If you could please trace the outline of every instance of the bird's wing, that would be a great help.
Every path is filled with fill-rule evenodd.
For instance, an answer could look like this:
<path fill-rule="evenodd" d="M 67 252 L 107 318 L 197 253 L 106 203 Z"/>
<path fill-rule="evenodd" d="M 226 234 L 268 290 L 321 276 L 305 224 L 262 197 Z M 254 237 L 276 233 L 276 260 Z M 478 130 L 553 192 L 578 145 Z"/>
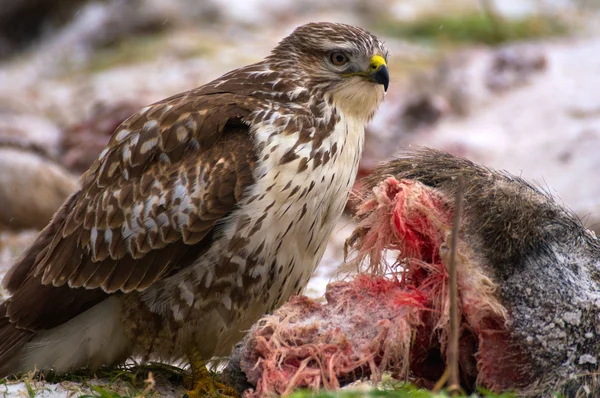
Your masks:
<path fill-rule="evenodd" d="M 256 154 L 244 118 L 249 115 L 253 99 L 225 93 L 201 95 L 188 92 L 157 103 L 132 116 L 117 129 L 107 148 L 82 178 L 82 188 L 67 200 L 51 222 L 10 271 L 3 283 L 13 294 L 8 303 L 7 314 L 12 322 L 23 328 L 44 329 L 65 322 L 115 292 L 140 291 L 189 264 L 205 250 L 220 220 L 233 211 L 247 187 L 253 183 L 253 172 Z"/>

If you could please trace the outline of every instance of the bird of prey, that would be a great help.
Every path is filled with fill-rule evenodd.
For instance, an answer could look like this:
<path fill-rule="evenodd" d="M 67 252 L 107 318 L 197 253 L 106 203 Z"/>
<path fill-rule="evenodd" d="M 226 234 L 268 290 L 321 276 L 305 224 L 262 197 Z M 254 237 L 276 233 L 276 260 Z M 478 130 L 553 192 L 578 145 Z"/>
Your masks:
<path fill-rule="evenodd" d="M 2 282 L 12 296 L 0 306 L 0 377 L 35 369 L 59 372 L 117 364 L 132 356 L 161 361 L 189 360 L 196 385 L 192 392 L 202 396 L 206 373 L 202 362 L 214 356 L 224 356 L 259 317 L 284 303 L 290 296 L 302 291 L 322 256 L 329 236 L 344 208 L 356 175 L 364 139 L 364 128 L 383 99 L 389 83 L 386 48 L 380 40 L 361 28 L 337 23 L 312 23 L 300 27 L 280 42 L 265 60 L 230 72 L 203 86 L 171 97 L 139 110 L 116 129 L 109 143 L 81 179 L 81 189 L 68 198 L 49 223 L 15 263 Z"/>

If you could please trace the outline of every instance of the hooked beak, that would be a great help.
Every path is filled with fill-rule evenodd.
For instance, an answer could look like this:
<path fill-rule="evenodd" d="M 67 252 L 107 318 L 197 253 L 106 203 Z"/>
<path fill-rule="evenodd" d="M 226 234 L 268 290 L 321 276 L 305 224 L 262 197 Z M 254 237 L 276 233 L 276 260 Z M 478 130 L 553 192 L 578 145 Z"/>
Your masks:
<path fill-rule="evenodd" d="M 386 62 L 384 58 L 379 55 L 374 55 L 371 59 L 370 67 L 368 76 L 369 76 L 370 81 L 380 84 L 384 85 L 384 90 L 387 91 L 389 84 L 389 74 Z"/>

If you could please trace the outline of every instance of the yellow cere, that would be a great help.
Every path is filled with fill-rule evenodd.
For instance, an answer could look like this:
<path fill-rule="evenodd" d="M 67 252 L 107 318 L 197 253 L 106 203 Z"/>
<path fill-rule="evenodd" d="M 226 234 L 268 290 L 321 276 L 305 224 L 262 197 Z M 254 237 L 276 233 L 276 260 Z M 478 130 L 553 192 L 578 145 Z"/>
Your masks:
<path fill-rule="evenodd" d="M 378 55 L 374 55 L 371 59 L 370 67 L 372 71 L 377 71 L 381 66 L 385 66 L 387 65 L 385 60 L 382 56 Z"/>

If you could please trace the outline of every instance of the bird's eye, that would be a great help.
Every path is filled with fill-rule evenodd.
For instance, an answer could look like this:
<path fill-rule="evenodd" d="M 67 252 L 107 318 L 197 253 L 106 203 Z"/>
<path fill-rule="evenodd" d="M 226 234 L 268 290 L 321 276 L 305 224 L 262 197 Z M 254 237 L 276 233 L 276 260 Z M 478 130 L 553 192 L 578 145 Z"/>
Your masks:
<path fill-rule="evenodd" d="M 331 63 L 337 66 L 341 66 L 345 64 L 349 61 L 348 57 L 343 53 L 339 52 L 332 52 L 330 56 Z"/>

